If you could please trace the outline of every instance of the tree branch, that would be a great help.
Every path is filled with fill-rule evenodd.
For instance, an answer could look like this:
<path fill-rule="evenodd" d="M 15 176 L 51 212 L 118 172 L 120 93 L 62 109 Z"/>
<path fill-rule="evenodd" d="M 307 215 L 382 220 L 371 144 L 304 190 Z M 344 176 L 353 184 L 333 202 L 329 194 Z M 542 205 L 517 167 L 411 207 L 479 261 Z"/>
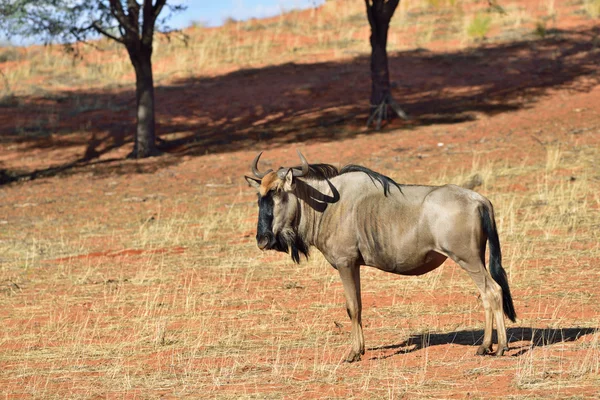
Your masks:
<path fill-rule="evenodd" d="M 153 14 L 155 20 L 161 12 L 162 10 L 162 9 L 166 3 L 166 0 L 157 0 L 155 5 L 153 8 Z"/>
<path fill-rule="evenodd" d="M 385 4 L 385 10 L 386 16 L 389 21 L 393 15 L 398 5 L 400 0 L 387 0 Z"/>
<path fill-rule="evenodd" d="M 371 27 L 375 26 L 374 25 L 373 12 L 372 5 L 371 5 L 369 0 L 365 0 L 365 2 L 367 13 L 368 20 Z"/>
<path fill-rule="evenodd" d="M 371 7 L 375 10 L 376 17 L 382 19 L 389 21 L 393 15 L 398 5 L 400 0 L 372 0 L 373 4 Z M 370 0 L 364 0 L 368 2 Z"/>
<path fill-rule="evenodd" d="M 120 0 L 109 0 L 110 6 L 110 11 L 112 15 L 116 18 L 120 25 L 125 29 L 126 33 L 131 33 L 135 34 L 135 28 L 131 26 L 125 13 Z"/>
<path fill-rule="evenodd" d="M 148 47 L 152 45 L 153 36 L 155 20 L 154 12 L 154 8 L 152 4 L 152 0 L 144 0 L 143 7 L 142 35 L 141 39 L 143 44 Z"/>
<path fill-rule="evenodd" d="M 133 29 L 137 37 L 139 38 L 139 22 L 140 6 L 136 0 L 127 0 L 128 8 L 128 16 L 129 22 Z"/>
<path fill-rule="evenodd" d="M 99 33 L 119 43 L 123 44 L 125 43 L 123 39 L 116 36 L 110 33 L 100 26 L 98 25 L 96 21 L 90 25 L 91 30 L 92 29 L 93 29 Z"/>

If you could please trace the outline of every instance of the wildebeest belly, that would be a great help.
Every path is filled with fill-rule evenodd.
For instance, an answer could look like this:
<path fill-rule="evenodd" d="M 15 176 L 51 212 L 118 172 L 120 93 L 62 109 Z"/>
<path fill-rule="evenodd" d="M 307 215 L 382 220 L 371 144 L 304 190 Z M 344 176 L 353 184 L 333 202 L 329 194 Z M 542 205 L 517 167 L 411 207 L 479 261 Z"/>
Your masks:
<path fill-rule="evenodd" d="M 418 254 L 413 254 L 406 258 L 400 257 L 386 257 L 381 255 L 377 256 L 368 257 L 365 260 L 365 265 L 374 267 L 387 272 L 402 275 L 422 275 L 439 267 L 447 258 L 446 256 L 431 250 L 422 255 Z"/>
<path fill-rule="evenodd" d="M 439 267 L 448 257 L 434 251 L 427 252 L 424 262 L 420 266 L 410 269 L 405 269 L 407 266 L 398 265 L 393 272 L 402 275 L 422 275 L 435 269 Z"/>

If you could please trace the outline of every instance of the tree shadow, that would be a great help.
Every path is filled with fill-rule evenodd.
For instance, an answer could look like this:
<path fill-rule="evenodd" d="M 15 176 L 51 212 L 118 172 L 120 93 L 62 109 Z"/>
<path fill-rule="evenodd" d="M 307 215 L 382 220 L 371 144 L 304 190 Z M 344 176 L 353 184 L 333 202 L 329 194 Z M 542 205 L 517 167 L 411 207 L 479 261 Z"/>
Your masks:
<path fill-rule="evenodd" d="M 369 56 L 361 55 L 344 61 L 300 64 L 291 63 L 251 69 L 244 69 L 218 76 L 189 78 L 156 87 L 157 131 L 160 137 L 159 148 L 175 155 L 199 155 L 286 146 L 293 143 L 334 141 L 369 132 L 365 127 L 369 109 L 368 99 L 370 89 Z M 442 52 L 431 52 L 421 49 L 391 53 L 389 59 L 394 97 L 411 118 L 407 121 L 395 120 L 388 126 L 410 130 L 426 125 L 459 123 L 476 119 L 480 114 L 491 115 L 509 112 L 529 107 L 550 90 L 567 87 L 575 91 L 588 91 L 600 83 L 600 55 L 594 43 L 600 32 L 600 26 L 577 30 L 557 31 L 550 37 L 506 43 L 487 44 L 481 47 Z M 82 91 L 54 93 L 48 96 L 15 99 L 17 104 L 0 104 L 0 121 L 4 115 L 12 123 L 0 125 L 0 140 L 5 143 L 16 143 L 21 153 L 39 149 L 81 149 L 71 162 L 44 170 L 23 172 L 21 178 L 76 172 L 91 164 L 97 164 L 96 172 L 110 167 L 111 163 L 97 161 L 103 155 L 132 143 L 135 118 L 135 94 L 133 90 Z M 161 162 L 167 166 L 179 162 L 179 156 Z"/>
<path fill-rule="evenodd" d="M 534 348 L 548 346 L 559 343 L 573 342 L 584 336 L 597 333 L 598 328 L 585 328 L 581 327 L 565 328 L 547 328 L 539 329 L 531 327 L 515 327 L 507 329 L 508 342 L 510 348 L 510 343 L 521 342 L 530 342 L 530 344 L 517 347 L 518 351 L 511 356 L 517 357 L 526 353 Z M 395 350 L 393 353 L 375 357 L 371 359 L 383 359 L 392 357 L 399 354 L 406 354 L 436 345 L 457 344 L 469 346 L 476 346 L 482 343 L 484 330 L 462 330 L 448 333 L 427 333 L 420 335 L 412 335 L 406 340 L 398 344 L 379 346 L 368 349 L 371 350 Z M 494 331 L 493 338 L 494 343 L 497 343 L 497 338 L 496 331 Z M 514 350 L 515 346 L 510 349 Z"/>

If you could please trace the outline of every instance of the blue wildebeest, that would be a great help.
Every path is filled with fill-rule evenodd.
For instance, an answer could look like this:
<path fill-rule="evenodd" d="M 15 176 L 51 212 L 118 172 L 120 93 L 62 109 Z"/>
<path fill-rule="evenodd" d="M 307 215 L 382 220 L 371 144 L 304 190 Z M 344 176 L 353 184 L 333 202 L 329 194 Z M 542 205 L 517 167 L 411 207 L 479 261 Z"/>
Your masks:
<path fill-rule="evenodd" d="M 347 309 L 351 322 L 352 348 L 346 359 L 350 362 L 358 361 L 365 350 L 361 319 L 360 266 L 364 265 L 401 275 L 422 275 L 439 267 L 449 257 L 467 271 L 479 289 L 485 312 L 485 326 L 483 342 L 476 352 L 480 355 L 492 352 L 492 335 L 494 318 L 496 323 L 498 340 L 496 355 L 502 355 L 507 348 L 507 337 L 503 313 L 513 322 L 516 316 L 505 271 L 501 264 L 501 250 L 491 202 L 476 192 L 453 185 L 436 186 L 400 185 L 389 178 L 362 166 L 348 165 L 339 170 L 334 166 L 326 164 L 309 164 L 299 151 L 301 166 L 260 172 L 257 166 L 261 153 L 257 155 L 252 164 L 253 177 L 245 177 L 248 183 L 258 190 L 259 213 L 256 239 L 259 249 L 290 252 L 294 261 L 299 262 L 301 253 L 308 257 L 310 245 L 316 247 L 339 273 L 344 287 Z M 489 272 L 485 266 L 486 242 L 489 242 Z"/>

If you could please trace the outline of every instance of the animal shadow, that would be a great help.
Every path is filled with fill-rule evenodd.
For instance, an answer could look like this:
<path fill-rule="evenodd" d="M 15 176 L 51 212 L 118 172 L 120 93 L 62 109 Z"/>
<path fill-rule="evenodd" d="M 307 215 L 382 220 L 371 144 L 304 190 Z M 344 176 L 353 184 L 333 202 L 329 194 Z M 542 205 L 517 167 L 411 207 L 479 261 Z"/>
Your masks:
<path fill-rule="evenodd" d="M 586 328 L 582 327 L 562 328 L 545 328 L 541 329 L 530 327 L 514 327 L 507 329 L 508 342 L 510 347 L 510 343 L 523 342 L 529 342 L 531 343 L 511 348 L 519 350 L 511 356 L 518 357 L 537 347 L 549 346 L 558 343 L 574 342 L 583 336 L 596 333 L 599 328 Z M 417 335 L 412 335 L 406 340 L 398 344 L 387 345 L 370 348 L 369 350 L 397 350 L 392 353 L 374 357 L 371 359 L 385 359 L 400 354 L 405 354 L 420 350 L 424 348 L 438 345 L 453 344 L 457 344 L 469 346 L 476 346 L 482 343 L 484 330 L 462 330 L 448 333 L 433 333 L 429 332 Z M 493 339 L 497 343 L 497 336 L 494 330 Z"/>

